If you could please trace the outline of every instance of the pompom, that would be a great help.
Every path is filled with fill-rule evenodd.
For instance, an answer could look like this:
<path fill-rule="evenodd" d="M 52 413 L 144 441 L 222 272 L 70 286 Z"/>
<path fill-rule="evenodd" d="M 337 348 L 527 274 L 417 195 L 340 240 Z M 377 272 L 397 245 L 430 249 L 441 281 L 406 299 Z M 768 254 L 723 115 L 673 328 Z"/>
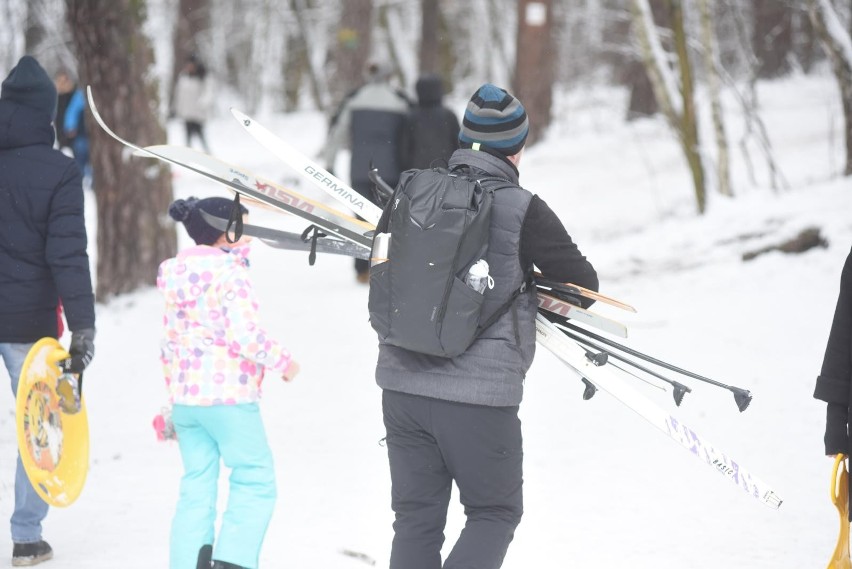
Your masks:
<path fill-rule="evenodd" d="M 187 220 L 191 212 L 196 206 L 199 200 L 195 197 L 191 197 L 186 200 L 180 199 L 175 200 L 169 207 L 169 216 L 176 221 L 182 222 Z"/>

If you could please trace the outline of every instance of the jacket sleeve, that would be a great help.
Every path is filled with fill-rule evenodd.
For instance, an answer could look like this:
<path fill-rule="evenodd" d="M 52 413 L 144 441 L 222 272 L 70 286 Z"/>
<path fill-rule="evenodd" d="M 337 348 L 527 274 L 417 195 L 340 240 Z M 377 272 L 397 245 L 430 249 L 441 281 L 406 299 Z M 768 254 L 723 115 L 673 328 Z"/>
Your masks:
<path fill-rule="evenodd" d="M 842 269 L 839 295 L 827 343 L 822 367 L 816 382 L 814 397 L 828 403 L 837 403 L 848 407 L 850 403 L 850 375 L 852 375 L 852 252 L 850 252 Z"/>
<path fill-rule="evenodd" d="M 223 314 L 226 319 L 225 326 L 228 336 L 228 345 L 231 352 L 264 366 L 267 370 L 282 373 L 288 368 L 291 358 L 290 353 L 273 340 L 259 324 L 258 303 L 246 269 L 235 270 L 223 283 L 220 292 L 220 300 Z"/>
<path fill-rule="evenodd" d="M 67 134 L 75 133 L 80 128 L 80 123 L 83 119 L 83 115 L 85 108 L 85 102 L 82 90 L 77 89 L 73 94 L 70 99 L 64 115 L 64 122 L 62 126 L 63 130 Z"/>
<path fill-rule="evenodd" d="M 63 305 L 68 324 L 71 331 L 95 327 L 94 296 L 92 286 L 87 248 L 87 240 L 84 211 L 84 201 L 81 175 L 76 165 L 70 160 L 58 187 L 55 191 L 50 208 L 45 245 L 45 257 L 58 293 Z"/>
<path fill-rule="evenodd" d="M 580 251 L 555 213 L 537 196 L 533 196 L 523 223 L 520 243 L 521 261 L 525 267 L 534 263 L 545 277 L 561 282 L 569 282 L 597 292 L 599 285 L 597 274 L 593 266 Z M 583 305 L 587 307 L 595 302 L 589 299 L 583 299 Z"/>

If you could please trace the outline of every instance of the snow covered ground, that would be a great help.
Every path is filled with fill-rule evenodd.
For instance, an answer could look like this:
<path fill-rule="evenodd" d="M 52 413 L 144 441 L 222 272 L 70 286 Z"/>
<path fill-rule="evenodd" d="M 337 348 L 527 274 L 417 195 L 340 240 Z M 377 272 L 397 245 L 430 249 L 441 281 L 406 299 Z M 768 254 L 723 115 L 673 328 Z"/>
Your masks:
<path fill-rule="evenodd" d="M 602 291 L 629 301 L 640 310 L 635 316 L 598 304 L 595 310 L 630 324 L 630 345 L 717 380 L 751 389 L 755 401 L 740 415 L 729 392 L 687 380 L 694 390 L 676 410 L 669 394 L 637 382 L 638 388 L 770 484 L 785 501 L 778 512 L 761 505 L 603 392 L 584 402 L 578 378 L 542 348 L 528 376 L 522 414 L 525 439 L 525 515 L 503 566 L 508 569 L 539 567 L 733 568 L 799 568 L 825 565 L 837 539 L 837 515 L 828 498 L 831 461 L 821 453 L 824 406 L 811 398 L 836 300 L 840 270 L 852 242 L 852 182 L 835 175 L 842 167 L 841 113 L 835 84 L 827 77 L 786 79 L 761 86 L 763 113 L 790 189 L 772 192 L 757 151 L 751 153 L 760 177 L 750 184 L 740 153 L 735 152 L 735 200 L 710 196 L 709 214 L 697 218 L 688 173 L 674 141 L 660 121 L 622 122 L 621 94 L 589 89 L 558 99 L 556 111 L 561 118 L 544 142 L 528 150 L 521 165 L 521 181 L 553 206 L 600 274 Z M 261 555 L 262 567 L 351 568 L 388 565 L 392 518 L 379 389 L 374 385 L 375 338 L 367 320 L 367 288 L 355 284 L 350 259 L 322 257 L 310 268 L 305 254 L 272 250 L 256 242 L 252 268 L 267 326 L 302 363 L 302 373 L 292 385 L 269 378 L 262 407 L 277 466 L 280 500 Z M 73 507 L 51 510 L 44 533 L 55 549 L 54 569 L 166 567 L 169 527 L 182 471 L 177 446 L 156 442 L 150 423 L 167 398 L 157 361 L 161 302 L 156 290 L 145 290 L 98 306 L 97 355 L 85 378 L 91 433 L 91 467 L 86 489 Z M 213 154 L 314 194 L 226 116 L 208 125 Z M 8 520 L 13 502 L 14 417 L 10 390 L 0 392 L 0 519 Z M 318 113 L 257 117 L 287 140 L 314 155 L 323 143 L 324 122 Z M 741 254 L 774 243 L 812 225 L 820 228 L 830 246 L 798 255 L 769 253 L 743 263 Z M 225 191 L 187 172 L 174 171 L 177 195 L 228 195 Z M 299 230 L 304 224 L 295 219 L 255 208 L 251 221 Z M 451 546 L 463 523 L 461 509 L 452 507 L 446 540 Z M 729 103 L 731 140 L 738 142 L 742 121 Z M 0 558 L 12 552 L 8 532 L 0 531 Z M 171 124 L 172 143 L 183 144 L 180 125 Z"/>

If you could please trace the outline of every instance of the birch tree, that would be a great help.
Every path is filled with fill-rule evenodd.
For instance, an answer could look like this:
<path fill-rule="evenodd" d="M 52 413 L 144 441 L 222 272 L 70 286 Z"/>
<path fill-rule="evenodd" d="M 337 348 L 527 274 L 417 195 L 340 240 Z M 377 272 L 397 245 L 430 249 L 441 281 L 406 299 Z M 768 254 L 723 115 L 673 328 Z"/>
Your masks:
<path fill-rule="evenodd" d="M 809 9 L 812 23 L 824 49 L 828 55 L 840 90 L 844 117 L 844 128 L 846 151 L 846 162 L 844 172 L 846 176 L 852 175 L 852 40 L 848 29 L 843 24 L 830 0 L 809 0 Z"/>
<path fill-rule="evenodd" d="M 670 126 L 676 135 L 690 170 L 693 182 L 698 213 L 703 214 L 706 207 L 706 185 L 705 174 L 700 151 L 700 144 L 693 92 L 692 69 L 687 51 L 687 44 L 681 0 L 669 0 L 668 5 L 679 74 L 675 75 L 669 64 L 668 55 L 663 47 L 653 19 L 648 0 L 632 0 L 634 19 L 634 28 L 644 63 L 648 72 L 656 98 Z"/>
<path fill-rule="evenodd" d="M 711 105 L 711 113 L 717 150 L 716 163 L 716 170 L 718 189 L 722 195 L 733 196 L 730 178 L 729 163 L 729 155 L 724 116 L 721 101 L 721 89 L 719 71 L 721 65 L 719 61 L 712 9 L 710 0 L 700 0 L 701 22 L 704 64 L 706 72 Z"/>

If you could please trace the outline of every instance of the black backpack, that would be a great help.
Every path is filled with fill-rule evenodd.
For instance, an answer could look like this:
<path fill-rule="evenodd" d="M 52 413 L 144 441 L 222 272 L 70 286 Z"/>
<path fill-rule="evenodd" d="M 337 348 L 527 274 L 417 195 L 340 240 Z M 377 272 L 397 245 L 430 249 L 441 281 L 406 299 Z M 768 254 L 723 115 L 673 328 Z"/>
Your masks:
<path fill-rule="evenodd" d="M 499 178 L 472 179 L 460 173 L 436 168 L 425 170 L 411 170 L 404 172 L 377 226 L 370 271 L 369 311 L 371 324 L 378 334 L 381 342 L 421 353 L 445 357 L 454 357 L 464 352 L 482 331 L 495 321 L 515 298 L 517 292 L 498 310 L 482 319 L 482 309 L 487 288 L 482 294 L 465 283 L 465 277 L 476 262 L 486 257 L 490 233 L 491 211 L 494 191 L 515 186 Z"/>

